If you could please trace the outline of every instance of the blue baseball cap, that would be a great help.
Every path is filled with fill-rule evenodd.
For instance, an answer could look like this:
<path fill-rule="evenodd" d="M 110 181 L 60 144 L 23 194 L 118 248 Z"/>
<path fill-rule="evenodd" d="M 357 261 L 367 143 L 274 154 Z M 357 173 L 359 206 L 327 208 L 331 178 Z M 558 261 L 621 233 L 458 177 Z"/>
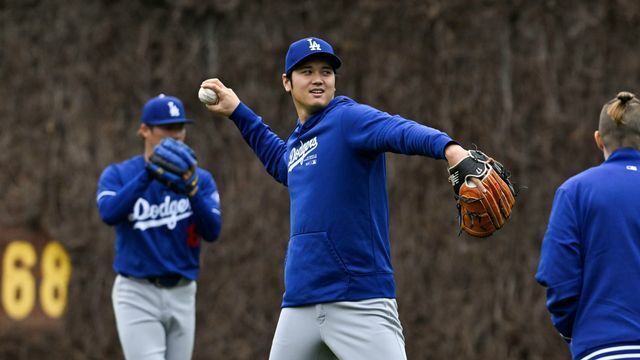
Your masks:
<path fill-rule="evenodd" d="M 285 58 L 285 73 L 289 76 L 294 68 L 309 57 L 316 55 L 320 55 L 324 57 L 335 70 L 341 66 L 341 61 L 339 57 L 335 55 L 334 51 L 331 45 L 322 39 L 315 37 L 309 37 L 298 40 L 290 45 Z"/>
<path fill-rule="evenodd" d="M 190 123 L 193 121 L 186 118 L 186 115 L 182 101 L 175 97 L 161 94 L 151 99 L 144 105 L 141 122 L 148 125 L 160 125 L 178 123 Z"/>

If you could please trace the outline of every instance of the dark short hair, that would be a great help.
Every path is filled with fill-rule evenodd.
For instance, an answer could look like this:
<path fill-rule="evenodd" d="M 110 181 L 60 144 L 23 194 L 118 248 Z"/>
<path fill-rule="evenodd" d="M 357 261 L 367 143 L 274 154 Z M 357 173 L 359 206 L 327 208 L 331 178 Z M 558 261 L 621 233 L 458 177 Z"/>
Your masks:
<path fill-rule="evenodd" d="M 616 97 L 605 104 L 601 110 L 598 130 L 607 149 L 611 151 L 621 147 L 630 147 L 640 149 L 640 100 L 632 93 L 624 91 L 619 93 Z"/>

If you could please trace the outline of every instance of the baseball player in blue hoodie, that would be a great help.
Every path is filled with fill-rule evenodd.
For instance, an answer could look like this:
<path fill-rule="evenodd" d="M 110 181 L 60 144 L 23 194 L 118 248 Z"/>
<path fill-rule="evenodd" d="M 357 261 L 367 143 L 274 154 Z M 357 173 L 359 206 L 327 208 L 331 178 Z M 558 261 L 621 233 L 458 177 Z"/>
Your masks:
<path fill-rule="evenodd" d="M 290 237 L 285 263 L 285 289 L 280 316 L 270 352 L 270 360 L 340 359 L 387 360 L 406 359 L 404 339 L 395 299 L 396 295 L 390 252 L 385 165 L 385 152 L 422 155 L 437 159 L 446 159 L 451 166 L 468 156 L 468 152 L 442 132 L 356 102 L 345 96 L 335 96 L 336 82 L 335 72 L 342 63 L 329 43 L 311 36 L 292 43 L 287 53 L 282 81 L 285 90 L 290 93 L 298 116 L 296 127 L 286 141 L 280 139 L 258 116 L 218 79 L 206 79 L 200 86 L 211 89 L 218 95 L 218 102 L 206 106 L 211 112 L 231 118 L 272 177 L 289 188 L 290 198 Z"/>
<path fill-rule="evenodd" d="M 542 246 L 539 265 L 536 280 L 547 289 L 547 305 L 554 326 L 569 344 L 573 359 L 591 360 L 640 359 L 640 203 L 640 99 L 628 92 L 621 92 L 601 109 L 598 129 L 594 134 L 596 144 L 603 154 L 605 161 L 570 178 L 557 189 Z"/>
<path fill-rule="evenodd" d="M 182 360 L 191 358 L 194 343 L 196 282 L 199 270 L 200 238 L 210 242 L 217 239 L 221 226 L 221 216 L 218 192 L 213 178 L 209 172 L 197 167 L 194 152 L 183 142 L 186 136 L 185 124 L 191 121 L 186 118 L 182 102 L 177 97 L 161 95 L 151 99 L 145 104 L 138 133 L 144 140 L 144 154 L 107 167 L 100 177 L 97 193 L 97 204 L 102 220 L 116 229 L 115 259 L 113 266 L 117 276 L 113 287 L 112 298 L 118 333 L 126 359 L 169 360 Z M 182 168 L 191 169 L 190 175 L 183 178 L 157 165 L 157 163 L 177 172 Z"/>

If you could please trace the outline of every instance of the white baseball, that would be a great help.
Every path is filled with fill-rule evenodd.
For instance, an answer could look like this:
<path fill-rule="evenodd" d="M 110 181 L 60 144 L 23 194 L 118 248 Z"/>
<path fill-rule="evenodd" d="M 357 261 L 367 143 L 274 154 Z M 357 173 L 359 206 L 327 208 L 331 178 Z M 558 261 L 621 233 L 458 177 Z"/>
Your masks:
<path fill-rule="evenodd" d="M 199 100 L 203 103 L 207 105 L 213 105 L 217 104 L 218 100 L 218 96 L 217 95 L 213 90 L 206 88 L 201 87 L 199 90 L 198 94 Z"/>

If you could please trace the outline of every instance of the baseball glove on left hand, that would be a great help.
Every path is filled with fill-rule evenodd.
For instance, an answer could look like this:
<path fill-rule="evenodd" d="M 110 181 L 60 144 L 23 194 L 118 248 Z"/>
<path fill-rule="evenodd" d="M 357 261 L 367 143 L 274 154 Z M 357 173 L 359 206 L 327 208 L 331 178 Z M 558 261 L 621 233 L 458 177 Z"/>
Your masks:
<path fill-rule="evenodd" d="M 478 150 L 470 150 L 468 156 L 449 169 L 449 180 L 453 186 L 458 209 L 461 230 L 475 237 L 485 237 L 489 236 L 502 227 L 510 216 L 513 205 L 514 206 L 516 193 L 509 179 L 510 175 L 503 165 Z"/>
<path fill-rule="evenodd" d="M 197 159 L 193 150 L 184 143 L 177 141 L 172 138 L 165 138 L 155 148 L 146 166 L 147 171 L 157 180 L 164 184 L 177 193 L 185 194 L 189 196 L 195 195 L 198 190 Z"/>

